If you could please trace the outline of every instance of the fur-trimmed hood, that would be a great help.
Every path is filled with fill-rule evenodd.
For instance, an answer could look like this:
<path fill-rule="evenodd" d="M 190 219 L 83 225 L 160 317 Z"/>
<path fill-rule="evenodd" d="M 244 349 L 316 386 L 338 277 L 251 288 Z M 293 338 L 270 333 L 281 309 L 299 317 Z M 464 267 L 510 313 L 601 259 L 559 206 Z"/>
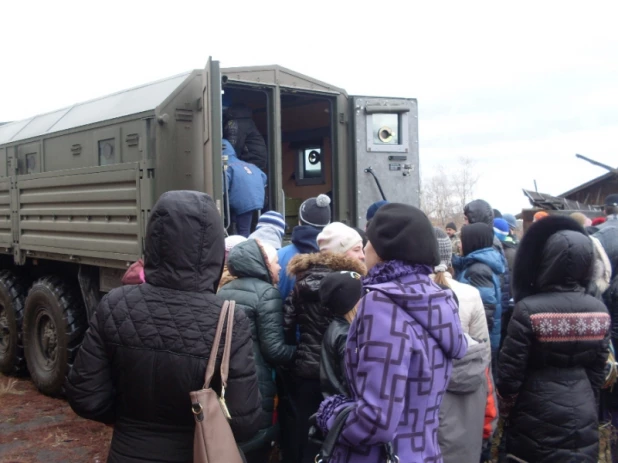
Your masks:
<path fill-rule="evenodd" d="M 238 278 L 232 275 L 231 275 L 226 265 L 223 272 L 218 286 L 218 290 L 219 290 L 224 286 L 234 280 Z"/>
<path fill-rule="evenodd" d="M 308 254 L 298 254 L 291 260 L 287 268 L 287 273 L 298 278 L 311 269 L 318 267 L 327 268 L 333 271 L 354 271 L 364 276 L 367 272 L 365 265 L 357 259 L 350 258 L 344 254 L 338 253 L 337 254 L 327 251 Z"/>
<path fill-rule="evenodd" d="M 514 265 L 512 285 L 515 302 L 529 296 L 540 292 L 550 286 L 559 286 L 584 289 L 591 280 L 593 271 L 594 245 L 581 226 L 574 220 L 569 217 L 555 216 L 550 216 L 533 224 L 524 236 L 519 245 Z M 565 236 L 552 238 L 557 233 Z"/>

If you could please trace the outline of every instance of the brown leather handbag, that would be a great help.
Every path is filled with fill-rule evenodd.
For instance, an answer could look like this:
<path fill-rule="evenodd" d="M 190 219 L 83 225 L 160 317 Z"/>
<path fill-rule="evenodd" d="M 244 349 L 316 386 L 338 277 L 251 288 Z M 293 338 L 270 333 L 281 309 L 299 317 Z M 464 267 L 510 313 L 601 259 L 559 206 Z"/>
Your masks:
<path fill-rule="evenodd" d="M 193 413 L 196 422 L 194 438 L 194 463 L 243 463 L 243 459 L 234 438 L 229 422 L 231 418 L 225 402 L 225 391 L 227 384 L 234 317 L 235 301 L 225 301 L 221 311 L 212 348 L 207 366 L 204 387 L 200 390 L 190 392 Z M 221 339 L 224 323 L 227 317 L 227 329 L 220 372 L 221 378 L 221 395 L 220 398 L 210 385 L 215 369 L 217 354 Z"/>

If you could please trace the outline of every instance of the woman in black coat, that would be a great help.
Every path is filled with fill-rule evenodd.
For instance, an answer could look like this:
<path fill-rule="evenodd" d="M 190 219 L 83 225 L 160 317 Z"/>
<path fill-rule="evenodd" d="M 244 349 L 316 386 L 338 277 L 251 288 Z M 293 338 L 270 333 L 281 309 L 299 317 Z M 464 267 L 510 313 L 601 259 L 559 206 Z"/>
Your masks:
<path fill-rule="evenodd" d="M 147 229 L 145 257 L 145 284 L 119 287 L 104 297 L 93 316 L 73 368 L 66 381 L 66 394 L 72 409 L 84 418 L 114 425 L 114 432 L 107 463 L 144 463 L 148 462 L 189 463 L 193 462 L 193 439 L 195 424 L 188 392 L 203 388 L 206 366 L 211 351 L 223 300 L 214 295 L 223 269 L 224 253 L 223 223 L 212 199 L 205 194 L 189 191 L 177 191 L 163 194 L 152 210 Z M 231 427 L 237 441 L 246 441 L 259 431 L 261 406 L 249 322 L 242 310 L 235 310 L 228 383 L 225 398 L 232 418 Z M 219 361 L 224 350 L 221 344 L 212 387 L 220 394 Z"/>
<path fill-rule="evenodd" d="M 599 457 L 598 436 L 598 403 L 600 391 L 604 381 L 604 368 L 608 353 L 610 319 L 605 304 L 584 292 L 592 275 L 594 256 L 593 244 L 579 224 L 567 217 L 549 217 L 532 225 L 522 241 L 515 262 L 513 287 L 516 304 L 499 359 L 498 391 L 501 398 L 501 415 L 507 418 L 505 430 L 507 453 L 524 462 L 597 462 Z"/>
<path fill-rule="evenodd" d="M 316 412 L 323 399 L 320 382 L 320 363 L 323 337 L 333 319 L 333 314 L 321 303 L 319 291 L 322 280 L 325 276 L 338 271 L 352 271 L 365 276 L 367 270 L 362 262 L 345 254 L 324 251 L 313 254 L 300 254 L 294 257 L 288 266 L 288 273 L 297 278 L 293 292 L 284 305 L 284 330 L 289 343 L 293 343 L 296 337 L 297 327 L 300 334 L 299 341 L 294 362 L 291 368 L 293 380 L 290 393 L 296 412 L 295 421 L 289 423 L 294 432 L 294 437 L 283 436 L 283 439 L 294 440 L 293 445 L 286 441 L 286 446 L 295 447 L 294 451 L 287 449 L 286 463 L 299 463 L 315 449 L 307 448 L 307 439 L 309 428 L 309 417 Z"/>

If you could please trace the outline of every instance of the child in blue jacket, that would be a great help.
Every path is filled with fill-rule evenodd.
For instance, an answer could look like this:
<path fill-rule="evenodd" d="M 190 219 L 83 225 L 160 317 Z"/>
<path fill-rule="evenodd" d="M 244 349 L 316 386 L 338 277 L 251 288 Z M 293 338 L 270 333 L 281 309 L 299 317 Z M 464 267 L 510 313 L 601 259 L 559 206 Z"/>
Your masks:
<path fill-rule="evenodd" d="M 222 142 L 223 150 L 223 155 L 228 157 L 226 170 L 227 184 L 227 189 L 230 207 L 231 219 L 236 225 L 236 234 L 248 237 L 251 232 L 251 224 L 254 211 L 264 208 L 265 194 L 265 187 L 267 183 L 267 175 L 254 165 L 240 160 L 237 156 L 232 146 L 228 140 L 224 139 Z"/>
<path fill-rule="evenodd" d="M 461 234 L 462 253 L 463 257 L 453 256 L 453 265 L 457 273 L 457 280 L 462 283 L 471 285 L 479 290 L 484 306 L 489 331 L 492 354 L 492 363 L 495 364 L 500 343 L 501 329 L 501 318 L 502 310 L 500 276 L 505 270 L 504 260 L 499 252 L 493 247 L 494 231 L 487 224 L 479 222 L 462 227 Z"/>

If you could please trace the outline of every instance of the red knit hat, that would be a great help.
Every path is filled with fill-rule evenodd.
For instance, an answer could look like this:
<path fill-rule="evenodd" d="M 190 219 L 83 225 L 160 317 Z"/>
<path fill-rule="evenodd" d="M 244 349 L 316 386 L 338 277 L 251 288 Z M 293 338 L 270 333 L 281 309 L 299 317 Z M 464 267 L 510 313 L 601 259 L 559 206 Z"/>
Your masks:
<path fill-rule="evenodd" d="M 592 220 L 592 226 L 596 226 L 606 222 L 606 217 L 600 216 L 602 217 L 597 217 Z"/>

